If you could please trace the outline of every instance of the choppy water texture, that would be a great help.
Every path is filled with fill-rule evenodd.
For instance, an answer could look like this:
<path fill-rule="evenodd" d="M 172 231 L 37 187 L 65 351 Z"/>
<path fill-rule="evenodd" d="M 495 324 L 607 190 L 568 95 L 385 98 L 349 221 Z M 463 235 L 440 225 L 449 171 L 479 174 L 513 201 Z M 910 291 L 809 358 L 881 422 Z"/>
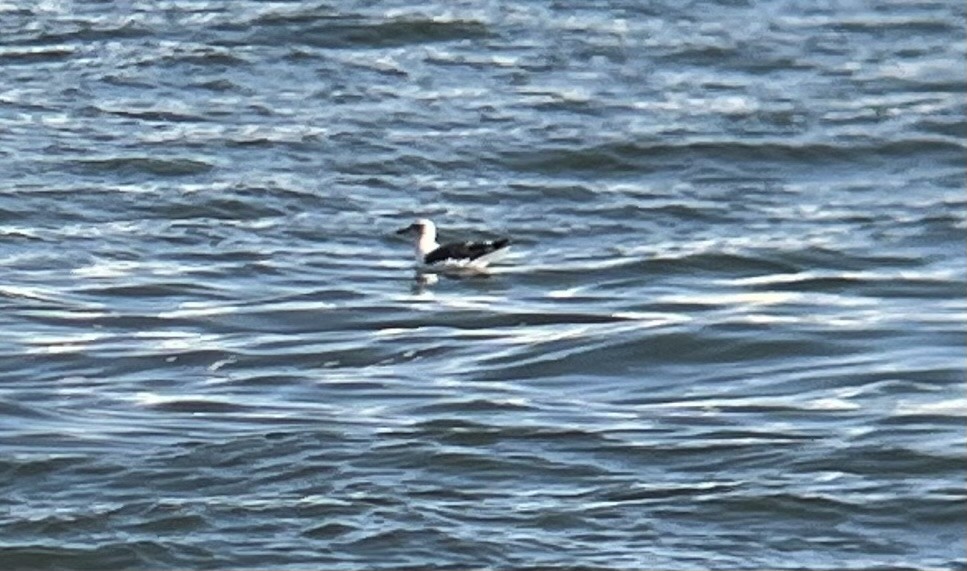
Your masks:
<path fill-rule="evenodd" d="M 0 568 L 474 568 L 852 569 L 967 567 L 965 480 L 965 9 L 962 1 L 719 2 L 208 2 L 187 0 L 138 3 L 48 1 L 0 3 Z M 419 216 L 434 218 L 446 239 L 513 235 L 515 254 L 488 277 L 415 282 L 409 246 L 391 232 Z"/>

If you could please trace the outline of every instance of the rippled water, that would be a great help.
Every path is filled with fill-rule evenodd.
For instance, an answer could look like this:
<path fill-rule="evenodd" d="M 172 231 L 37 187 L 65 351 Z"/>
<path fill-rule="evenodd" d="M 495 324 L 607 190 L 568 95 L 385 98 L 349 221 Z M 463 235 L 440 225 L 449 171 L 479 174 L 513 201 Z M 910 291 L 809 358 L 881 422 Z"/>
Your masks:
<path fill-rule="evenodd" d="M 165 2 L 117 4 L 49 0 L 0 6 L 0 568 L 523 568 L 967 568 L 965 341 L 965 8 L 961 2 L 499 2 Z M 487 276 L 415 281 L 409 246 L 391 232 L 421 216 L 433 217 L 446 239 L 512 235 L 515 255 Z"/>

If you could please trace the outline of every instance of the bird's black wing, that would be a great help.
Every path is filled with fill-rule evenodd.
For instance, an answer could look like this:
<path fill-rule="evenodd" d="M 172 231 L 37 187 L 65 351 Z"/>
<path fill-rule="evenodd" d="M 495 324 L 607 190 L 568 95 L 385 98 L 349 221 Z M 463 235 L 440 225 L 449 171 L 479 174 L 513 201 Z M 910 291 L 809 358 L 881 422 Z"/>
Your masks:
<path fill-rule="evenodd" d="M 483 242 L 467 242 L 451 243 L 443 245 L 427 254 L 424 259 L 425 263 L 430 264 L 446 260 L 473 260 L 493 252 L 508 245 L 510 241 L 508 238 L 501 238 L 496 240 Z"/>

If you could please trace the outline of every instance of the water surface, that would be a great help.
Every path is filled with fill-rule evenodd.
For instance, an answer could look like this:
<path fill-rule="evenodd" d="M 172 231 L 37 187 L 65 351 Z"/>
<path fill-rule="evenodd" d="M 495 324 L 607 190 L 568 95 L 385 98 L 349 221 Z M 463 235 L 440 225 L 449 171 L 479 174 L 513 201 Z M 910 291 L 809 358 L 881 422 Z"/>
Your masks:
<path fill-rule="evenodd" d="M 492 2 L 243 2 L 164 1 L 142 6 L 48 1 L 0 6 L 0 567 L 12 569 L 359 568 L 965 569 L 965 467 L 965 10 L 960 2 L 561 2 L 545 5 Z M 515 254 L 486 277 L 417 282 L 408 245 L 392 232 L 417 217 L 433 217 L 446 240 L 512 235 Z"/>

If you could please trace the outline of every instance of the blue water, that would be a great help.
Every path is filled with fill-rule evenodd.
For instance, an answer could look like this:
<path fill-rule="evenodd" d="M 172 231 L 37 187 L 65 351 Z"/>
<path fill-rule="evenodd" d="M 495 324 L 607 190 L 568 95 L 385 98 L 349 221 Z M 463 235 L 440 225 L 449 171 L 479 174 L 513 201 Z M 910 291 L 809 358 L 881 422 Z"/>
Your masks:
<path fill-rule="evenodd" d="M 961 2 L 421 2 L 166 2 L 123 4 L 49 0 L 0 6 L 0 569 L 390 569 L 394 568 L 741 569 L 967 569 L 967 257 L 965 9 Z M 420 216 L 434 219 L 444 240 L 512 236 L 512 255 L 483 276 L 416 275 L 410 245 L 393 232 Z"/>

